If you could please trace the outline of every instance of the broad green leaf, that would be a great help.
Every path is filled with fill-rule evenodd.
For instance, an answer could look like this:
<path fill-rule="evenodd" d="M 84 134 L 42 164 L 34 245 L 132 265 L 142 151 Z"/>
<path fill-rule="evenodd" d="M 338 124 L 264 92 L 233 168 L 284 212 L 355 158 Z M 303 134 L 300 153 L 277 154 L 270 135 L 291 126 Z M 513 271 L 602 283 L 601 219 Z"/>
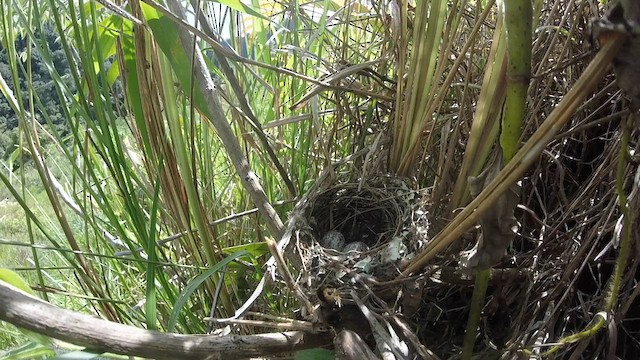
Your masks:
<path fill-rule="evenodd" d="M 214 0 L 212 1 L 226 6 L 234 10 L 244 13 L 267 20 L 269 20 L 269 18 L 261 14 L 258 9 L 256 9 L 248 5 L 243 3 L 239 0 Z"/>
<path fill-rule="evenodd" d="M 78 350 L 80 351 L 74 351 L 61 354 L 55 357 L 54 360 L 88 360 L 102 358 L 100 353 L 94 353 L 82 350 Z"/>
<path fill-rule="evenodd" d="M 191 68 L 191 61 L 182 47 L 177 29 L 175 23 L 155 10 L 155 9 L 141 2 L 141 7 L 149 25 L 155 37 L 154 38 L 162 51 L 166 56 L 170 63 L 171 67 L 177 78 L 182 88 L 186 91 L 191 88 L 192 75 Z M 203 95 L 198 91 L 194 91 L 194 106 L 203 114 L 211 118 L 205 101 Z M 135 49 L 132 48 L 133 52 L 131 55 L 135 57 Z M 133 58 L 131 62 L 136 62 Z M 128 61 L 127 66 L 130 65 Z"/>
<path fill-rule="evenodd" d="M 0 268 L 0 281 L 3 281 L 29 294 L 34 295 L 34 293 L 26 281 L 15 272 L 11 270 L 4 268 Z"/>
<path fill-rule="evenodd" d="M 199 275 L 190 282 L 180 294 L 173 308 L 167 328 L 167 332 L 174 332 L 178 317 L 183 307 L 193 292 L 205 281 L 214 274 L 222 269 L 233 260 L 247 254 L 247 251 L 240 251 L 229 256 L 216 264 L 210 269 Z"/>
<path fill-rule="evenodd" d="M 266 242 L 259 242 L 257 243 L 252 243 L 235 246 L 229 247 L 223 249 L 224 252 L 230 254 L 240 251 L 245 251 L 249 254 L 254 257 L 259 257 L 268 253 L 269 251 Z"/>
<path fill-rule="evenodd" d="M 34 342 L 31 342 L 5 352 L 0 352 L 0 358 L 4 360 L 31 360 L 36 359 L 49 358 L 55 355 L 55 351 L 48 347 Z"/>
<path fill-rule="evenodd" d="M 156 281 L 156 266 L 152 264 L 157 261 L 156 238 L 156 229 L 159 201 L 160 187 L 161 181 L 158 174 L 158 177 L 155 182 L 156 183 L 153 200 L 149 230 L 148 231 L 147 248 L 150 264 L 147 270 L 146 277 L 146 281 L 147 287 L 145 297 L 145 313 L 147 328 L 151 330 L 157 330 L 157 297 L 155 279 Z"/>
<path fill-rule="evenodd" d="M 116 54 L 116 41 L 119 35 L 128 36 L 125 34 L 121 33 L 121 29 L 126 26 L 131 27 L 127 22 L 123 22 L 123 18 L 113 15 L 106 18 L 100 23 L 99 30 L 97 37 L 98 48 L 93 49 L 93 54 L 94 70 L 96 74 L 100 71 L 100 64 L 99 62 Z M 109 86 L 112 86 L 116 78 L 111 73 L 108 79 Z M 117 66 L 112 65 L 110 70 L 119 68 Z M 97 55 L 101 53 L 101 57 Z"/>
<path fill-rule="evenodd" d="M 34 295 L 34 293 L 26 281 L 19 275 L 13 271 L 5 268 L 0 268 L 0 281 L 3 281 L 31 295 Z M 50 346 L 52 343 L 52 339 L 45 335 L 39 334 L 35 332 L 17 327 L 19 330 L 31 340 L 39 344 L 46 346 Z"/>
<path fill-rule="evenodd" d="M 150 144 L 148 142 L 149 137 L 147 131 L 147 127 L 144 123 L 144 115 L 138 82 L 136 55 L 137 57 L 135 46 L 133 39 L 133 31 L 131 27 L 125 27 L 121 39 L 121 43 L 124 60 L 124 67 L 127 69 L 126 74 L 126 78 L 127 94 L 134 121 L 137 123 L 137 127 L 140 132 L 144 143 L 144 147 L 143 151 L 150 148 Z"/>
<path fill-rule="evenodd" d="M 312 348 L 314 349 L 309 349 L 296 352 L 294 358 L 296 360 L 331 360 L 335 358 L 334 352 L 326 349 L 320 348 Z"/>

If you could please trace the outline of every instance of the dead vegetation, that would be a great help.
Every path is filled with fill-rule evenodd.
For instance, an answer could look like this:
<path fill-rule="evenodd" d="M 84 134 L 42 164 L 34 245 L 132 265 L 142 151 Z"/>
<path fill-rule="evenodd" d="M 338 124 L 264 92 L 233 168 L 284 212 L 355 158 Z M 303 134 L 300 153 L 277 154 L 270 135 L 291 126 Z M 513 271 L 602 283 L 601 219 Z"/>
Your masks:
<path fill-rule="evenodd" d="M 549 144 L 521 181 L 520 203 L 515 213 L 520 228 L 506 255 L 492 269 L 474 353 L 477 358 L 537 358 L 545 354 L 554 358 L 579 359 L 612 358 L 628 359 L 640 357 L 640 335 L 637 248 L 634 244 L 627 267 L 620 263 L 620 246 L 625 224 L 638 224 L 640 169 L 638 165 L 638 126 L 629 117 L 629 102 L 620 92 L 611 74 L 579 108 L 570 121 Z M 308 222 L 292 256 L 301 258 L 300 282 L 313 302 L 320 304 L 320 319 L 337 331 L 353 330 L 374 350 L 377 339 L 379 353 L 399 351 L 403 344 L 410 344 L 407 358 L 437 356 L 444 359 L 457 358 L 464 335 L 473 288 L 474 273 L 461 269 L 461 251 L 471 249 L 480 232 L 475 229 L 444 251 L 423 270 L 406 279 L 399 276 L 404 267 L 454 214 L 446 210 L 471 124 L 477 92 L 470 86 L 453 86 L 439 113 L 433 134 L 422 144 L 424 155 L 412 174 L 418 183 L 433 182 L 427 191 L 416 191 L 416 184 L 386 175 L 384 167 L 368 178 L 359 179 L 356 170 L 310 197 Z M 533 46 L 533 70 L 523 138 L 534 132 L 576 82 L 595 52 L 595 45 L 589 39 L 589 20 L 600 15 L 594 3 L 546 3 L 540 11 L 541 19 Z M 482 56 L 485 39 L 477 42 L 460 71 L 459 85 L 481 83 L 481 74 L 473 62 L 487 58 Z M 351 253 L 322 247 L 322 236 L 330 230 L 340 231 L 348 242 L 363 241 L 369 248 L 363 252 Z M 593 326 L 599 315 L 605 319 L 605 329 L 567 338 Z M 628 211 L 624 215 L 620 208 L 620 189 L 628 196 Z M 623 267 L 622 282 L 612 285 L 616 264 Z M 619 288 L 612 310 L 607 312 L 613 285 Z M 630 241 L 636 244 L 640 236 L 634 227 Z M 398 250 L 398 256 L 385 261 L 390 249 Z M 380 339 L 389 346 L 396 349 L 380 348 Z M 631 140 L 622 140 L 627 130 Z"/>
<path fill-rule="evenodd" d="M 405 4 L 403 16 L 376 6 L 366 17 L 340 18 L 332 25 L 350 35 L 351 28 L 369 29 L 367 21 L 379 25 L 370 38 L 335 38 L 319 62 L 325 72 L 291 108 L 305 107 L 315 96 L 335 106 L 331 126 L 311 127 L 315 141 L 307 148 L 330 166 L 301 198 L 291 214 L 278 248 L 273 240 L 266 241 L 274 258 L 266 263 L 268 277 L 278 271 L 269 296 L 252 314 L 247 311 L 265 288 L 265 276 L 235 317 L 212 320 L 216 306 L 211 306 L 211 320 L 230 325 L 218 331 L 239 334 L 277 329 L 332 333 L 337 354 L 344 359 L 373 358 L 387 354 L 397 359 L 459 359 L 478 273 L 463 266 L 465 252 L 474 247 L 481 229 L 470 229 L 435 252 L 425 266 L 415 262 L 442 232 L 482 189 L 473 189 L 467 180 L 490 166 L 484 164 L 495 146 L 507 72 L 490 69 L 503 67 L 503 58 L 496 55 L 496 13 L 491 0 L 485 10 L 466 2 L 451 1 L 442 10 L 447 17 L 434 34 L 439 41 L 420 43 L 423 58 L 410 62 L 409 52 L 418 51 L 420 39 L 410 37 L 423 19 L 416 12 L 420 7 Z M 495 252 L 481 263 L 492 266 L 473 355 L 479 359 L 559 358 L 563 359 L 640 358 L 639 242 L 640 184 L 639 131 L 636 106 L 618 90 L 621 85 L 636 99 L 634 51 L 626 52 L 615 61 L 618 85 L 611 71 L 571 116 L 571 120 L 526 158 L 534 162 L 519 179 L 519 204 L 512 216 L 518 221 L 517 233 L 504 255 Z M 536 1 L 531 75 L 521 144 L 531 138 L 573 89 L 597 50 L 589 30 L 591 19 L 603 16 L 601 7 L 596 1 Z M 271 232 L 279 236 L 283 227 L 259 186 L 254 188 L 260 213 L 272 213 Z M 276 314 L 268 300 L 297 297 L 301 308 L 298 314 Z M 330 140 L 352 138 L 351 157 L 334 162 Z M 242 180 L 253 185 L 260 183 L 241 157 L 236 163 L 243 166 Z M 419 82 L 421 65 L 435 75 L 428 86 Z M 632 34 L 625 46 L 636 50 L 638 34 Z M 472 150 L 485 155 L 468 159 L 465 155 Z M 420 120 L 412 124 L 409 114 Z M 360 49 L 354 44 L 366 40 Z M 236 141 L 229 129 L 229 140 Z"/>

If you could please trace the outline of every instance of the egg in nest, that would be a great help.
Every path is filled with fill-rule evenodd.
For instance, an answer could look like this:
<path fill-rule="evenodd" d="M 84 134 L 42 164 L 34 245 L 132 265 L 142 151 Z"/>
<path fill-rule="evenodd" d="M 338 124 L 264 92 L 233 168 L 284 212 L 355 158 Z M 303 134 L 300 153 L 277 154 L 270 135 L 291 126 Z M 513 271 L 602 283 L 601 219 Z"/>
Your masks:
<path fill-rule="evenodd" d="M 342 251 L 344 247 L 345 243 L 345 238 L 343 234 L 338 231 L 330 230 L 322 237 L 320 243 L 324 248 L 331 249 L 338 251 Z"/>

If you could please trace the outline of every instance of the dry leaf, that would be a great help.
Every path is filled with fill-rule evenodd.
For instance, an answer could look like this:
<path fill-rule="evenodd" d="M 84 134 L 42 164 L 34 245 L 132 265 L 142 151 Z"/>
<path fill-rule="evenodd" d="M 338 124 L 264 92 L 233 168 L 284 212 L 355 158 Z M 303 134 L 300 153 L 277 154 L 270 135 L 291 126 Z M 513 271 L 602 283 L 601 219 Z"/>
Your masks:
<path fill-rule="evenodd" d="M 593 21 L 592 26 L 593 31 L 592 35 L 597 41 L 605 38 L 600 36 L 612 31 L 628 34 L 629 37 L 615 58 L 613 64 L 614 72 L 616 76 L 616 82 L 626 96 L 630 97 L 631 103 L 631 110 L 635 112 L 640 109 L 640 1 L 636 0 L 621 0 L 612 4 L 604 17 Z"/>
<path fill-rule="evenodd" d="M 380 360 L 371 350 L 367 344 L 356 332 L 349 330 L 342 330 L 337 335 L 334 341 L 336 352 L 336 358 L 342 360 Z"/>
<path fill-rule="evenodd" d="M 481 227 L 481 234 L 475 247 L 470 251 L 465 253 L 461 262 L 463 267 L 481 270 L 489 268 L 496 263 L 501 260 L 516 235 L 518 228 L 518 223 L 514 215 L 514 210 L 519 202 L 520 186 L 515 183 L 509 190 L 502 195 L 494 205 L 493 209 L 487 212 L 480 218 L 479 223 Z M 493 180 L 500 171 L 503 166 L 502 155 L 501 150 L 498 155 L 494 157 L 492 164 L 478 176 L 469 178 L 469 185 L 472 197 L 475 197 Z"/>

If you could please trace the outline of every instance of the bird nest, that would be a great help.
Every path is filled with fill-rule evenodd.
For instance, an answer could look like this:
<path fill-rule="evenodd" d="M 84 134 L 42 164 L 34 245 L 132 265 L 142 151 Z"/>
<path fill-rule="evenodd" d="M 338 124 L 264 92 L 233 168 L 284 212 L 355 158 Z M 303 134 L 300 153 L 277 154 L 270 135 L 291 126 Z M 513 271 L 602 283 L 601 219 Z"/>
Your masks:
<path fill-rule="evenodd" d="M 407 347 L 406 342 L 396 341 L 398 349 L 394 349 L 394 339 L 398 339 L 397 333 L 412 331 L 393 315 L 400 312 L 406 316 L 416 312 L 420 306 L 424 283 L 413 278 L 396 280 L 402 269 L 419 251 L 427 239 L 428 222 L 421 194 L 410 187 L 406 180 L 394 177 L 378 176 L 352 183 L 341 183 L 309 193 L 304 208 L 296 209 L 305 215 L 304 220 L 295 223 L 297 236 L 295 246 L 289 246 L 289 257 L 292 262 L 299 265 L 298 285 L 309 299 L 318 305 L 312 317 L 317 321 L 336 330 L 336 346 L 338 354 L 360 353 L 368 348 L 383 351 L 402 351 L 401 346 Z M 411 332 L 403 338 L 415 338 Z M 361 355 L 354 358 L 367 358 Z"/>

